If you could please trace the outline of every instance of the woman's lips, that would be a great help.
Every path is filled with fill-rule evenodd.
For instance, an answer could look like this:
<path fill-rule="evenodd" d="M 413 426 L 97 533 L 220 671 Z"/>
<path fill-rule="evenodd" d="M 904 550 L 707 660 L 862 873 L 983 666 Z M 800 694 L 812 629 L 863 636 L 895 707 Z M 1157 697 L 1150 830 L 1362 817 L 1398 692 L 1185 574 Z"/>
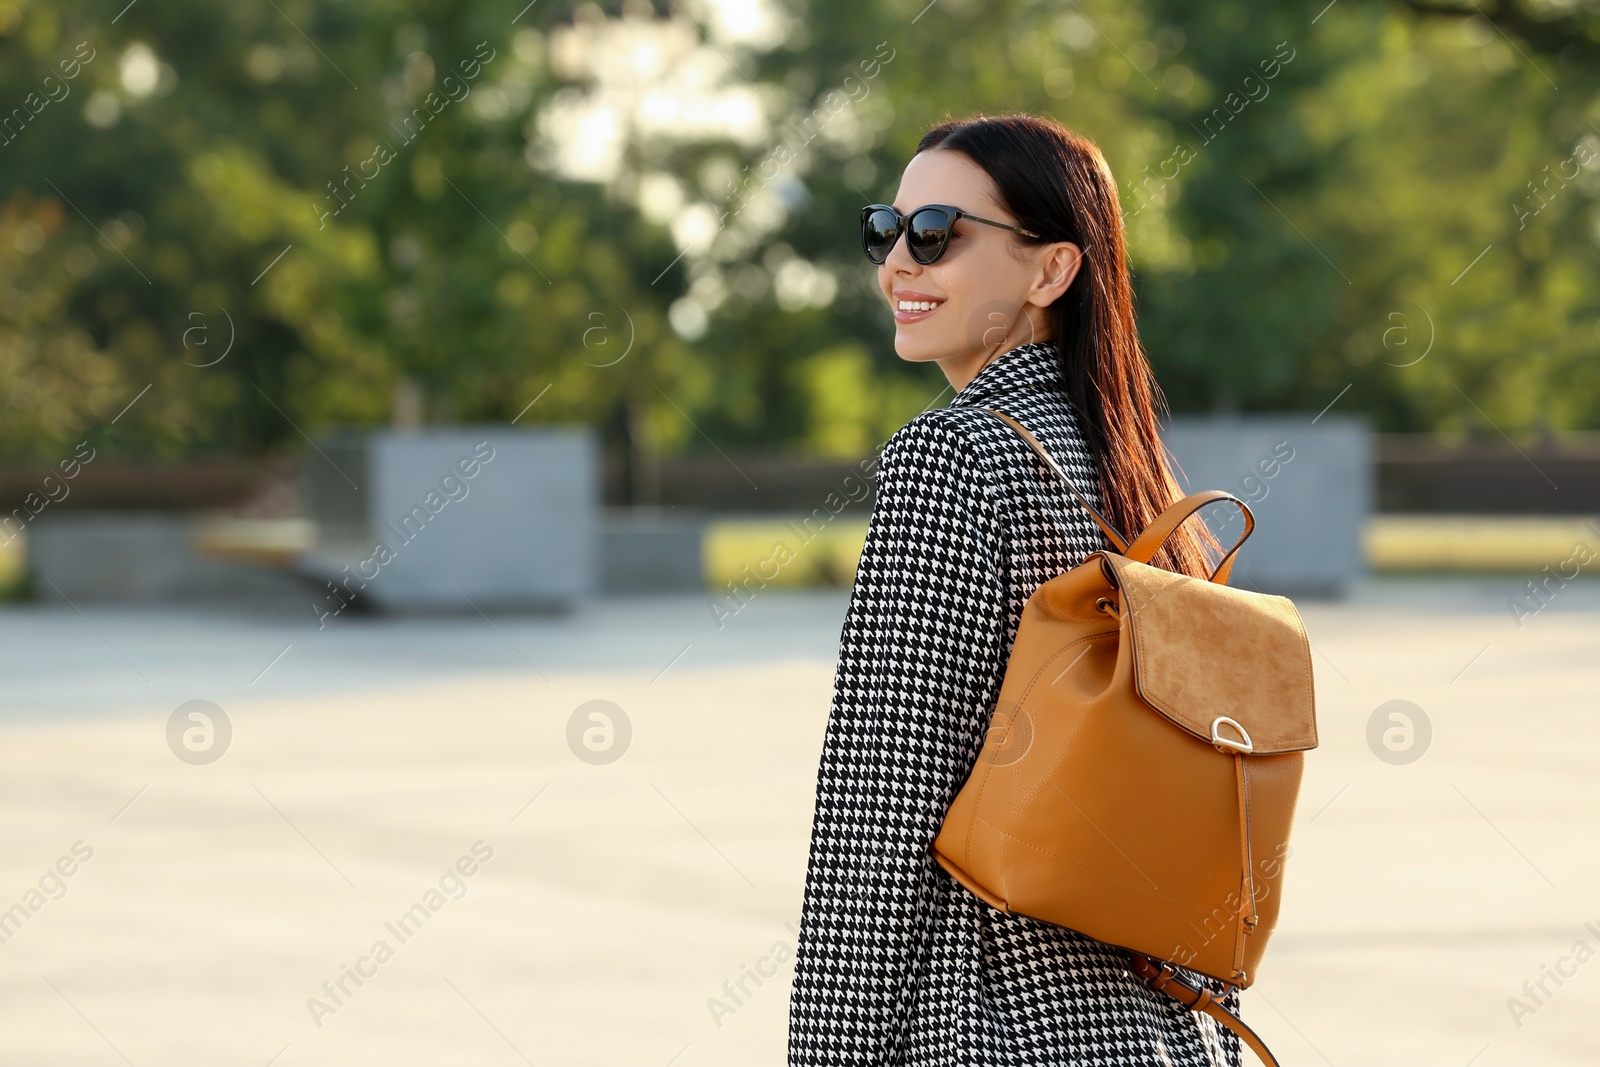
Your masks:
<path fill-rule="evenodd" d="M 902 310 L 896 307 L 894 311 L 894 317 L 897 324 L 906 324 L 920 321 L 934 314 L 943 307 L 943 301 L 929 310 Z"/>

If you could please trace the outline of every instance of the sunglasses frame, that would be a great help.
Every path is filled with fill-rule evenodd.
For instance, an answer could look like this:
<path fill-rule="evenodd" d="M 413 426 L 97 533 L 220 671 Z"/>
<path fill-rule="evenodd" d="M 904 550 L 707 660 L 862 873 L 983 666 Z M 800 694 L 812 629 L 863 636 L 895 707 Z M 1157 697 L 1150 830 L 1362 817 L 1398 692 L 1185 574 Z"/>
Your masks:
<path fill-rule="evenodd" d="M 955 222 L 961 218 L 1008 230 L 1033 238 L 1041 238 L 1039 234 L 1021 227 L 980 217 L 946 204 L 924 204 L 903 215 L 890 204 L 870 204 L 861 209 L 861 233 L 863 250 L 870 262 L 879 265 L 886 261 L 894 246 L 907 231 L 911 219 L 922 211 L 932 209 L 947 212 L 950 221 L 944 228 L 944 237 L 929 258 L 924 259 L 908 245 L 908 252 L 916 262 L 926 266 L 935 262 L 946 252 Z M 889 245 L 882 260 L 875 259 L 867 245 L 868 232 L 867 225 L 871 213 L 885 209 L 895 217 L 897 224 L 894 240 Z"/>

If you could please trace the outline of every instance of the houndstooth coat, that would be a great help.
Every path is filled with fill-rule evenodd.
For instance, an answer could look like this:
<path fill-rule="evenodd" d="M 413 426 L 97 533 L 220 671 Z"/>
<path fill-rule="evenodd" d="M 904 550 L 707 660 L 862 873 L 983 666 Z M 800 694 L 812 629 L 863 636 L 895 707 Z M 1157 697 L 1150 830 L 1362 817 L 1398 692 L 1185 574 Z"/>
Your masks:
<path fill-rule="evenodd" d="M 977 759 L 1025 601 L 1038 586 L 1110 544 L 1019 434 L 982 407 L 994 407 L 1020 420 L 1097 506 L 1098 480 L 1050 342 L 1011 348 L 988 363 L 946 408 L 924 411 L 891 436 L 879 458 L 877 498 L 842 630 L 836 680 L 821 760 L 790 1011 L 790 1067 L 1146 1067 L 1239 1067 L 1238 1037 L 1141 983 L 1119 951 L 1071 930 L 991 908 L 951 879 L 929 851 L 947 809 Z M 1220 983 L 1184 969 L 1183 976 L 1220 992 Z M 1237 989 L 1222 1002 L 1237 1013 Z"/>

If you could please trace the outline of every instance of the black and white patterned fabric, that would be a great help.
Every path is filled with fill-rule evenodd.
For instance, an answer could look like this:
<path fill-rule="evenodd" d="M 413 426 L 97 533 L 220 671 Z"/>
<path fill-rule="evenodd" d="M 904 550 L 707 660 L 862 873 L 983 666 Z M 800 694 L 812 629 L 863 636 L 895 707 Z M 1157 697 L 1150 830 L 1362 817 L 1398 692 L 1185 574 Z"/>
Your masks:
<path fill-rule="evenodd" d="M 1143 984 L 1118 950 L 1070 930 L 990 908 L 952 879 L 929 852 L 949 805 L 976 762 L 1025 601 L 1038 586 L 1109 543 L 1018 433 L 982 407 L 997 407 L 1025 425 L 1098 507 L 1098 477 L 1064 388 L 1052 343 L 1031 343 L 996 356 L 943 409 L 925 410 L 892 435 L 879 456 L 876 502 L 842 630 L 836 680 L 821 762 L 790 1010 L 790 1067 L 1135 1067 L 1239 1067 L 1238 1037 Z M 1182 975 L 1220 992 L 1221 984 L 1185 970 Z M 1237 1013 L 1237 989 L 1223 1003 Z"/>

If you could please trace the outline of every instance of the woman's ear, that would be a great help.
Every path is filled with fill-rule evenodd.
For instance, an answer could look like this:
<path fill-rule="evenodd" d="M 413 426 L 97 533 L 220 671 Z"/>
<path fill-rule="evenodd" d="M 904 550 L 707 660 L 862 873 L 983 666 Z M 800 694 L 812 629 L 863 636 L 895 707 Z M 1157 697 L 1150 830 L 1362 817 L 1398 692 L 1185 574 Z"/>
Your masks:
<path fill-rule="evenodd" d="M 1041 265 L 1040 275 L 1029 295 L 1028 301 L 1044 308 L 1054 303 L 1071 284 L 1082 265 L 1083 255 L 1081 248 L 1073 242 L 1058 242 L 1047 247 Z"/>

